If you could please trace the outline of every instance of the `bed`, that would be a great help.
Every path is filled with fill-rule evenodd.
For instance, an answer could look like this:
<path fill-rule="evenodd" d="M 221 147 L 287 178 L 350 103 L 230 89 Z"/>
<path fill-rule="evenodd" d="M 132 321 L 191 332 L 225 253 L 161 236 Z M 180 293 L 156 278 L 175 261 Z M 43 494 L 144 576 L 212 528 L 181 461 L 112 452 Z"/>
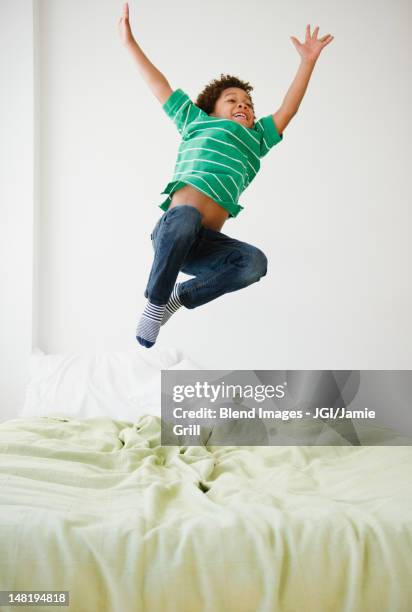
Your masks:
<path fill-rule="evenodd" d="M 30 377 L 24 408 L 18 418 L 0 422 L 0 479 L 1 483 L 0 528 L 0 590 L 69 591 L 71 612 L 103 612 L 412 612 L 412 446 L 302 446 L 257 447 L 231 446 L 160 446 L 159 370 L 200 368 L 179 352 L 157 350 L 150 359 L 142 352 L 101 356 L 47 355 L 39 351 L 31 356 Z M 120 390 L 108 384 L 122 377 Z"/>

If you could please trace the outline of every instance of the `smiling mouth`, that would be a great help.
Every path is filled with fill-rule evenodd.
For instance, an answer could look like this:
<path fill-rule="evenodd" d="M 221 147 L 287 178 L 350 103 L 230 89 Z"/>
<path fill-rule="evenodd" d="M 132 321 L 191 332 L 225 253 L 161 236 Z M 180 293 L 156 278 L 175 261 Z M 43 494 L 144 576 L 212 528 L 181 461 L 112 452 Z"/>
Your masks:
<path fill-rule="evenodd" d="M 243 113 L 235 113 L 234 116 L 234 118 L 247 120 L 247 116 Z"/>

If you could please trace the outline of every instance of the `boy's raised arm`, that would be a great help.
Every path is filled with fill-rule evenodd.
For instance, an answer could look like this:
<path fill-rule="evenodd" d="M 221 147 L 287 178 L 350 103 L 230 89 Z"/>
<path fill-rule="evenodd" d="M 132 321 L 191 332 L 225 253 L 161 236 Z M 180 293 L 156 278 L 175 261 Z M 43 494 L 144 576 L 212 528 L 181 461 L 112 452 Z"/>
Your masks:
<path fill-rule="evenodd" d="M 273 119 L 279 133 L 281 134 L 292 118 L 296 114 L 305 93 L 313 70 L 317 60 L 323 48 L 332 41 L 334 37 L 328 34 L 319 39 L 317 37 L 319 26 L 314 29 L 313 36 L 310 32 L 310 24 L 308 24 L 306 30 L 305 43 L 301 44 L 297 38 L 290 37 L 301 58 L 301 62 L 296 75 L 287 93 L 279 110 L 273 114 Z"/>
<path fill-rule="evenodd" d="M 173 91 L 169 83 L 165 77 L 148 59 L 140 48 L 133 36 L 129 22 L 129 8 L 127 2 L 123 6 L 123 14 L 118 23 L 118 28 L 120 37 L 123 44 L 131 53 L 138 66 L 141 74 L 155 96 L 163 104 L 169 97 Z"/>

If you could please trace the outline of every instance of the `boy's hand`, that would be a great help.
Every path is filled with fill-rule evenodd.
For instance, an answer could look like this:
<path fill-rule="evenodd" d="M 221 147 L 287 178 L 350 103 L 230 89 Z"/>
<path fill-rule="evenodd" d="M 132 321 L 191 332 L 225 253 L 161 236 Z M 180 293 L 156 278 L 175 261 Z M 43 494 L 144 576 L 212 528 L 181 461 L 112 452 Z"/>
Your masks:
<path fill-rule="evenodd" d="M 334 37 L 328 34 L 319 39 L 317 37 L 319 27 L 317 26 L 314 30 L 313 35 L 310 34 L 310 24 L 308 24 L 306 30 L 305 44 L 300 43 L 298 39 L 292 36 L 290 37 L 298 52 L 303 60 L 313 61 L 317 60 L 323 48 L 332 41 Z"/>
<path fill-rule="evenodd" d="M 129 10 L 128 3 L 123 4 L 123 16 L 119 19 L 118 24 L 119 35 L 124 46 L 128 46 L 130 43 L 134 42 L 134 38 L 130 27 L 129 20 Z"/>

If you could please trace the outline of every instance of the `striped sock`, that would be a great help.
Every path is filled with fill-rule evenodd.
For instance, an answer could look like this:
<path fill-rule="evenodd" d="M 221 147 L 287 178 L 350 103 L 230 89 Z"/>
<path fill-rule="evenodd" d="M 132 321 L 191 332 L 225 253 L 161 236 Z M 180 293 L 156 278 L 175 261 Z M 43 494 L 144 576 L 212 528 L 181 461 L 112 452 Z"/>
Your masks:
<path fill-rule="evenodd" d="M 166 308 L 166 305 L 159 306 L 151 303 L 149 299 L 144 311 L 138 324 L 136 332 L 136 338 L 140 344 L 148 348 L 154 345 L 160 329 L 162 318 Z"/>
<path fill-rule="evenodd" d="M 161 323 L 162 326 L 167 322 L 174 312 L 175 312 L 183 305 L 179 298 L 179 288 L 182 283 L 176 283 L 171 294 L 168 302 L 165 309 Z"/>

